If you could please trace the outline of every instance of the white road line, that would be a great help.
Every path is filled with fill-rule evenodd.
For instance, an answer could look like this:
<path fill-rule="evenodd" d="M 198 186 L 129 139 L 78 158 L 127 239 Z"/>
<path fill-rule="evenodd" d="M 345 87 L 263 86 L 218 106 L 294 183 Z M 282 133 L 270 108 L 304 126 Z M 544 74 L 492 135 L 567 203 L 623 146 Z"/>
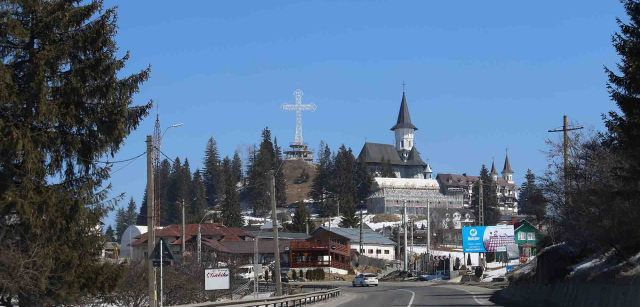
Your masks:
<path fill-rule="evenodd" d="M 479 305 L 483 305 L 486 304 L 478 300 L 478 297 L 477 299 L 476 294 L 468 290 L 461 288 L 454 288 L 456 289 L 464 291 L 472 295 L 472 297 L 477 304 Z"/>
<path fill-rule="evenodd" d="M 414 300 L 415 294 L 415 292 L 405 289 L 395 289 L 393 290 L 404 291 L 411 293 L 411 298 L 407 306 L 407 307 L 411 307 Z"/>

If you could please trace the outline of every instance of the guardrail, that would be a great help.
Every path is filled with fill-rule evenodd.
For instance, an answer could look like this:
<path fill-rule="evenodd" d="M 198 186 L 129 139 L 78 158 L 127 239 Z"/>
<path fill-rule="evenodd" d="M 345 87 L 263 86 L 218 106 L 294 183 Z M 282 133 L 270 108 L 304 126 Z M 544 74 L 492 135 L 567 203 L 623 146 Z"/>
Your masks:
<path fill-rule="evenodd" d="M 283 296 L 257 299 L 250 299 L 234 301 L 218 302 L 212 302 L 173 306 L 176 307 L 218 307 L 222 306 L 243 307 L 274 306 L 300 306 L 330 299 L 340 295 L 340 289 L 337 288 L 327 290 Z"/>

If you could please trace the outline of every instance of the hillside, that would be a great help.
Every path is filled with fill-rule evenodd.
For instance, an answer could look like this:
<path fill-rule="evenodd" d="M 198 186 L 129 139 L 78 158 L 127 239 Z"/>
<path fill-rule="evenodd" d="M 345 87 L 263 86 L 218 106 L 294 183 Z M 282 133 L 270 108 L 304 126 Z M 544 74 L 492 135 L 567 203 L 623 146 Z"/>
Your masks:
<path fill-rule="evenodd" d="M 285 176 L 287 187 L 287 203 L 289 204 L 309 198 L 307 195 L 311 187 L 316 171 L 315 166 L 301 160 L 285 160 L 283 166 L 283 172 Z M 309 177 L 305 180 L 300 180 L 303 170 Z"/>

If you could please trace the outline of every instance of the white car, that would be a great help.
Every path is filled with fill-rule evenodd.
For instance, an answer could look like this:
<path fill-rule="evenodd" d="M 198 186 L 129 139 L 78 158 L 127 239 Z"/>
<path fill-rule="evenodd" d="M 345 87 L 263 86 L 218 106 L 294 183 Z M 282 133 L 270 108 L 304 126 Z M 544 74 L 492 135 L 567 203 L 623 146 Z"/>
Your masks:
<path fill-rule="evenodd" d="M 364 273 L 356 276 L 352 282 L 352 286 L 354 287 L 359 286 L 378 286 L 378 279 L 376 274 L 368 273 Z"/>
<path fill-rule="evenodd" d="M 248 265 L 244 265 L 239 267 L 237 272 L 236 275 L 237 278 L 246 279 L 254 279 L 255 277 L 254 265 L 250 264 Z M 264 273 L 260 264 L 258 267 L 257 265 L 258 271 L 258 279 L 264 279 Z"/>

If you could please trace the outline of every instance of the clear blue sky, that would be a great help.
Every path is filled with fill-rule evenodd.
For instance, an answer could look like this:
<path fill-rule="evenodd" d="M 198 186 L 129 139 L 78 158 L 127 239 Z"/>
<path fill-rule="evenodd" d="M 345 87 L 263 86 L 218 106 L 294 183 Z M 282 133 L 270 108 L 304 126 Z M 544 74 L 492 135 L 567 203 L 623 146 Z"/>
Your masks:
<path fill-rule="evenodd" d="M 292 141 L 294 134 L 294 114 L 280 110 L 280 104 L 293 101 L 292 91 L 299 86 L 305 92 L 304 100 L 318 105 L 317 112 L 303 114 L 305 140 L 314 150 L 322 139 L 335 148 L 342 144 L 352 147 L 356 155 L 365 141 L 392 143 L 393 135 L 389 128 L 395 123 L 404 81 L 412 120 L 417 127 L 416 146 L 437 173 L 478 173 L 481 163 L 490 164 L 493 156 L 500 169 L 508 147 L 516 181 L 520 183 L 528 167 L 541 175 L 546 168 L 545 139 L 558 140 L 560 136 L 548 134 L 547 130 L 561 125 L 563 114 L 568 114 L 573 122 L 596 129 L 603 129 L 601 114 L 615 107 L 608 97 L 603 65 L 611 67 L 619 60 L 611 45 L 611 36 L 617 29 L 615 18 L 625 16 L 619 1 L 373 1 L 178 1 L 108 1 L 105 6 L 118 6 L 119 30 L 116 39 L 121 52 L 130 51 L 132 56 L 124 73 L 152 66 L 151 78 L 135 97 L 140 104 L 152 98 L 158 104 L 163 127 L 176 123 L 184 123 L 183 127 L 169 130 L 163 140 L 163 152 L 172 157 L 188 158 L 193 169 L 200 167 L 207 138 L 215 136 L 222 154 L 228 155 L 258 141 L 261 129 L 267 125 L 282 144 Z M 145 184 L 145 161 L 138 159 L 112 175 L 112 195 L 124 193 L 140 204 Z M 145 135 L 152 134 L 155 110 L 128 139 L 115 159 L 125 159 L 143 152 Z"/>

